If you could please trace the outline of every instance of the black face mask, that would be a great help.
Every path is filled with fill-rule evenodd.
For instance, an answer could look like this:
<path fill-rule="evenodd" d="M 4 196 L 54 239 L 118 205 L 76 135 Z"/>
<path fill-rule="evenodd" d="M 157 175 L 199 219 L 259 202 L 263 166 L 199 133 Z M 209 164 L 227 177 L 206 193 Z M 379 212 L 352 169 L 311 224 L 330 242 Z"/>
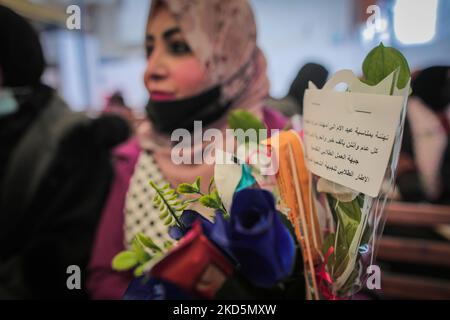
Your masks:
<path fill-rule="evenodd" d="M 169 134 L 175 130 L 181 128 L 192 132 L 194 128 L 194 121 L 202 121 L 202 125 L 206 126 L 222 117 L 228 110 L 230 103 L 224 105 L 219 102 L 221 91 L 221 87 L 217 86 L 199 95 L 180 100 L 170 101 L 155 101 L 150 99 L 146 108 L 148 117 L 158 131 Z"/>

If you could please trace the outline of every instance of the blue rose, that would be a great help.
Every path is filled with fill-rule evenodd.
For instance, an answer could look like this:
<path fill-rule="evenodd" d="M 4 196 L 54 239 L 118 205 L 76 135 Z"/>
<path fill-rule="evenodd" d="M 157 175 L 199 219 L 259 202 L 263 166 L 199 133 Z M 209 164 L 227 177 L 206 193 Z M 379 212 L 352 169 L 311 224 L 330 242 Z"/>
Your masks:
<path fill-rule="evenodd" d="M 260 189 L 245 189 L 236 193 L 233 199 L 229 221 L 225 220 L 221 214 L 216 214 L 216 220 L 210 235 L 211 239 L 238 262 L 240 271 L 252 284 L 262 287 L 271 287 L 292 273 L 295 260 L 295 243 L 291 234 L 282 221 L 275 207 L 274 198 L 270 192 Z"/>

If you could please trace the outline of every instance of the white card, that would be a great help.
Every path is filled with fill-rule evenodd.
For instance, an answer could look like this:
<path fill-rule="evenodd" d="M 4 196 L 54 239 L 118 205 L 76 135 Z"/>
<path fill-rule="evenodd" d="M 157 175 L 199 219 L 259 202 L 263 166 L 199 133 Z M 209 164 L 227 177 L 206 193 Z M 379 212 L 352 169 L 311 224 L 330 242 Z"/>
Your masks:
<path fill-rule="evenodd" d="M 344 70 L 335 74 L 327 83 L 322 90 L 314 89 L 305 90 L 304 107 L 304 135 L 306 160 L 310 171 L 321 177 L 373 197 L 378 196 L 388 163 L 401 117 L 401 113 L 406 103 L 406 95 L 402 94 L 409 91 L 409 85 L 395 96 L 380 93 L 389 91 L 394 76 L 394 72 L 375 87 L 370 87 L 361 83 L 351 71 Z M 331 91 L 340 82 L 348 83 L 348 87 L 365 93 Z"/>

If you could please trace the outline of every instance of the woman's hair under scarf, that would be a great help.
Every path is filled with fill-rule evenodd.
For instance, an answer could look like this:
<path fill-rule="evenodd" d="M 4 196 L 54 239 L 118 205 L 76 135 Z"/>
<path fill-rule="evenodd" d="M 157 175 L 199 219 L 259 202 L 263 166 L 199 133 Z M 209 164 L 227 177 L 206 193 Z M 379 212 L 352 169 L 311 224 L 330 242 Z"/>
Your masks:
<path fill-rule="evenodd" d="M 266 60 L 256 43 L 257 38 L 255 21 L 251 7 L 246 0 L 212 0 L 202 1 L 180 0 L 154 0 L 150 11 L 149 20 L 157 7 L 161 5 L 165 5 L 178 24 L 184 37 L 195 55 L 207 71 L 207 78 L 208 86 L 205 91 L 215 86 L 221 86 L 221 101 L 231 103 L 230 109 L 238 108 L 247 110 L 262 118 L 262 108 L 269 92 L 269 82 L 266 72 Z M 176 166 L 171 160 L 171 152 L 172 144 L 169 137 L 152 130 L 151 123 L 138 129 L 138 135 L 141 145 L 144 149 L 151 150 L 157 163 L 167 180 L 173 184 L 194 181 L 197 176 L 203 176 L 203 181 L 206 186 L 213 172 L 213 166 L 205 164 L 197 165 L 182 164 Z M 226 129 L 226 115 L 210 126 L 222 130 Z"/>
<path fill-rule="evenodd" d="M 12 87 L 33 86 L 39 83 L 43 72 L 45 68 L 45 61 L 39 39 L 37 34 L 29 23 L 23 18 L 7 7 L 0 5 L 0 86 L 7 87 Z"/>

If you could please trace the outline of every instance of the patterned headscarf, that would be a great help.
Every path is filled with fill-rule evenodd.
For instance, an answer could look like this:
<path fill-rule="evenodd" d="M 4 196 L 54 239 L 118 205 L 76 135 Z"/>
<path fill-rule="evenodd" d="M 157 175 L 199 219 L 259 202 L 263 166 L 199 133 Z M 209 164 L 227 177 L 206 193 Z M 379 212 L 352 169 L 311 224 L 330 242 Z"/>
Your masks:
<path fill-rule="evenodd" d="M 221 102 L 231 102 L 231 109 L 245 109 L 261 117 L 264 99 L 269 95 L 269 81 L 266 74 L 266 61 L 256 42 L 257 37 L 255 20 L 249 3 L 245 0 L 156 0 L 152 2 L 149 21 L 159 5 L 165 5 L 178 23 L 182 33 L 195 55 L 207 71 L 208 89 L 217 85 L 221 85 Z M 197 176 L 202 176 L 206 186 L 213 173 L 213 167 L 207 164 L 195 165 L 176 165 L 170 160 L 172 144 L 169 137 L 153 130 L 151 124 L 147 123 L 138 130 L 138 136 L 143 148 L 151 151 L 162 172 L 169 182 L 175 185 L 182 182 L 194 181 Z M 222 130 L 226 129 L 226 115 L 210 126 Z"/>

